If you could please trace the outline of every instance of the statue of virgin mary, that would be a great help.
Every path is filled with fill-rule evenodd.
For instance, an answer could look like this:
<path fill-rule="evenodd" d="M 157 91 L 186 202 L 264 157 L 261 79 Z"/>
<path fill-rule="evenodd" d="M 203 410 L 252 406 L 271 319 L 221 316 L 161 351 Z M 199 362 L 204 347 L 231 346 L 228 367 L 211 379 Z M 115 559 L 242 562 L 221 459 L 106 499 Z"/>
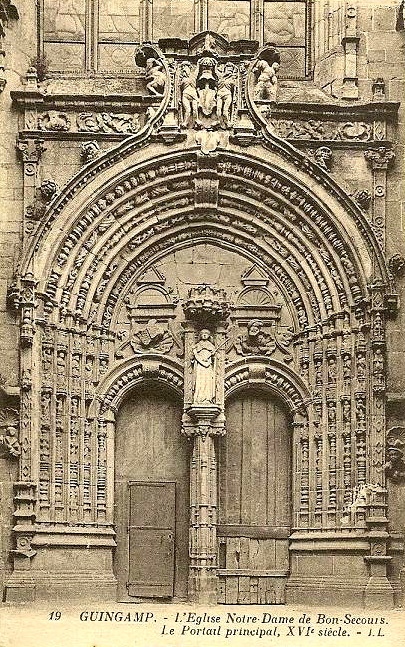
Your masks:
<path fill-rule="evenodd" d="M 199 340 L 193 350 L 194 380 L 194 396 L 193 400 L 194 404 L 213 403 L 215 395 L 215 374 L 214 370 L 215 352 L 215 347 L 211 340 L 210 330 L 202 329 L 199 335 Z"/>

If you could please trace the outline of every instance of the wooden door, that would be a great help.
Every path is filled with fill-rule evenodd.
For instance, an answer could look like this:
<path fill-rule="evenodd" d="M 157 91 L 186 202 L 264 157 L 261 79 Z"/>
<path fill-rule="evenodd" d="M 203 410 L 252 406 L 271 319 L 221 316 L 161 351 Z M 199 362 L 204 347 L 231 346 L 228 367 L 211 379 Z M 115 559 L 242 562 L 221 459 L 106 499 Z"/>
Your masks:
<path fill-rule="evenodd" d="M 220 485 L 219 498 L 219 601 L 229 603 L 259 603 L 267 604 L 284 602 L 284 588 L 289 566 L 288 551 L 291 517 L 291 434 L 287 412 L 279 401 L 264 391 L 247 390 L 233 397 L 226 405 L 226 424 L 227 434 L 220 442 L 219 481 Z"/>
<path fill-rule="evenodd" d="M 129 574 L 127 588 L 130 595 L 145 597 L 172 597 L 174 592 L 174 559 L 175 525 L 175 483 L 158 482 L 154 483 L 137 482 L 129 484 L 130 492 L 129 531 Z"/>
<path fill-rule="evenodd" d="M 119 599 L 129 599 L 133 596 L 146 597 L 173 597 L 180 599 L 187 599 L 188 566 L 189 500 L 189 443 L 181 434 L 182 405 L 169 391 L 154 385 L 149 388 L 135 390 L 123 404 L 117 414 L 115 465 L 115 516 L 117 548 L 115 552 L 114 567 L 119 586 Z"/>

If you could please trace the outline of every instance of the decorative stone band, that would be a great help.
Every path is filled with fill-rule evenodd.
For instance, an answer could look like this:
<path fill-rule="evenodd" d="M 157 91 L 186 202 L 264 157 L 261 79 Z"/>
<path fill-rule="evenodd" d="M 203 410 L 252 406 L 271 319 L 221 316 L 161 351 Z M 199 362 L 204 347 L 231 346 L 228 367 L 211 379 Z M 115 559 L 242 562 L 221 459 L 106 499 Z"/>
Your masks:
<path fill-rule="evenodd" d="M 274 359 L 253 356 L 233 363 L 227 367 L 225 375 L 225 393 L 228 396 L 239 388 L 255 385 L 261 385 L 266 386 L 275 392 L 285 403 L 292 413 L 303 413 L 311 399 L 311 395 L 301 378 L 295 373 L 293 369 Z"/>
<path fill-rule="evenodd" d="M 96 414 L 95 408 L 97 403 L 100 403 L 100 413 L 106 412 L 109 409 L 116 412 L 121 402 L 134 385 L 145 380 L 154 380 L 165 383 L 170 387 L 175 390 L 178 395 L 182 395 L 183 381 L 183 369 L 181 363 L 173 358 L 149 354 L 132 357 L 119 363 L 105 381 L 101 382 L 97 391 L 90 409 L 90 413 L 89 418 Z"/>

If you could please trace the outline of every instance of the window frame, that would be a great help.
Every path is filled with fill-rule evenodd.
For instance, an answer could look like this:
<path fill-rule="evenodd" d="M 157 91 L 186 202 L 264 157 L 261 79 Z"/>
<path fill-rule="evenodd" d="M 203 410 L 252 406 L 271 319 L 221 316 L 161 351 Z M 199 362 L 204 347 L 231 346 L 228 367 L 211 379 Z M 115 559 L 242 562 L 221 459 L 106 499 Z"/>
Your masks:
<path fill-rule="evenodd" d="M 84 75 L 82 74 L 93 75 L 114 73 L 114 70 L 104 70 L 99 67 L 99 45 L 107 42 L 99 39 L 99 18 L 100 0 L 85 0 L 84 68 L 80 70 L 71 70 L 66 74 Z M 298 2 L 305 5 L 305 41 L 304 46 L 294 45 L 290 46 L 276 45 L 282 51 L 284 47 L 304 49 L 305 67 L 303 76 L 284 77 L 293 80 L 302 80 L 312 78 L 313 62 L 313 37 L 312 33 L 314 0 L 282 0 L 286 2 Z M 264 22 L 265 4 L 270 4 L 281 0 L 250 0 L 250 39 L 258 41 L 261 47 L 264 43 Z M 158 42 L 153 40 L 153 0 L 140 0 L 139 21 L 140 21 L 139 30 L 140 37 L 139 42 Z M 59 41 L 45 39 L 44 26 L 44 0 L 37 0 L 37 20 L 38 42 L 37 56 L 40 60 L 46 53 L 46 43 L 61 43 L 74 44 L 80 41 Z M 209 0 L 194 0 L 194 22 L 195 34 L 209 29 Z M 123 43 L 117 42 L 117 44 L 137 46 L 138 41 Z M 63 71 L 55 70 L 54 75 L 64 75 Z M 132 72 L 119 72 L 124 76 Z M 114 45 L 114 40 L 108 42 Z M 233 0 L 220 0 L 224 2 Z"/>

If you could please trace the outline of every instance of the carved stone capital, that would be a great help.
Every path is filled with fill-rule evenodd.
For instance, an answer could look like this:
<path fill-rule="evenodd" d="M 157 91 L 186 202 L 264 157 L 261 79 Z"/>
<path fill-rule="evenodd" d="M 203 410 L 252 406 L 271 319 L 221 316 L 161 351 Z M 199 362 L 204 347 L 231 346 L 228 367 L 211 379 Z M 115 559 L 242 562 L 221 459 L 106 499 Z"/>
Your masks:
<path fill-rule="evenodd" d="M 372 149 L 365 151 L 365 158 L 369 163 L 373 170 L 387 170 L 390 164 L 394 161 L 395 157 L 395 152 L 391 149 L 383 146 L 376 149 Z"/>
<path fill-rule="evenodd" d="M 40 160 L 43 152 L 46 150 L 46 146 L 44 144 L 44 140 L 40 139 L 21 139 L 17 141 L 16 147 L 17 151 L 21 157 L 22 161 L 25 163 L 37 164 Z"/>

